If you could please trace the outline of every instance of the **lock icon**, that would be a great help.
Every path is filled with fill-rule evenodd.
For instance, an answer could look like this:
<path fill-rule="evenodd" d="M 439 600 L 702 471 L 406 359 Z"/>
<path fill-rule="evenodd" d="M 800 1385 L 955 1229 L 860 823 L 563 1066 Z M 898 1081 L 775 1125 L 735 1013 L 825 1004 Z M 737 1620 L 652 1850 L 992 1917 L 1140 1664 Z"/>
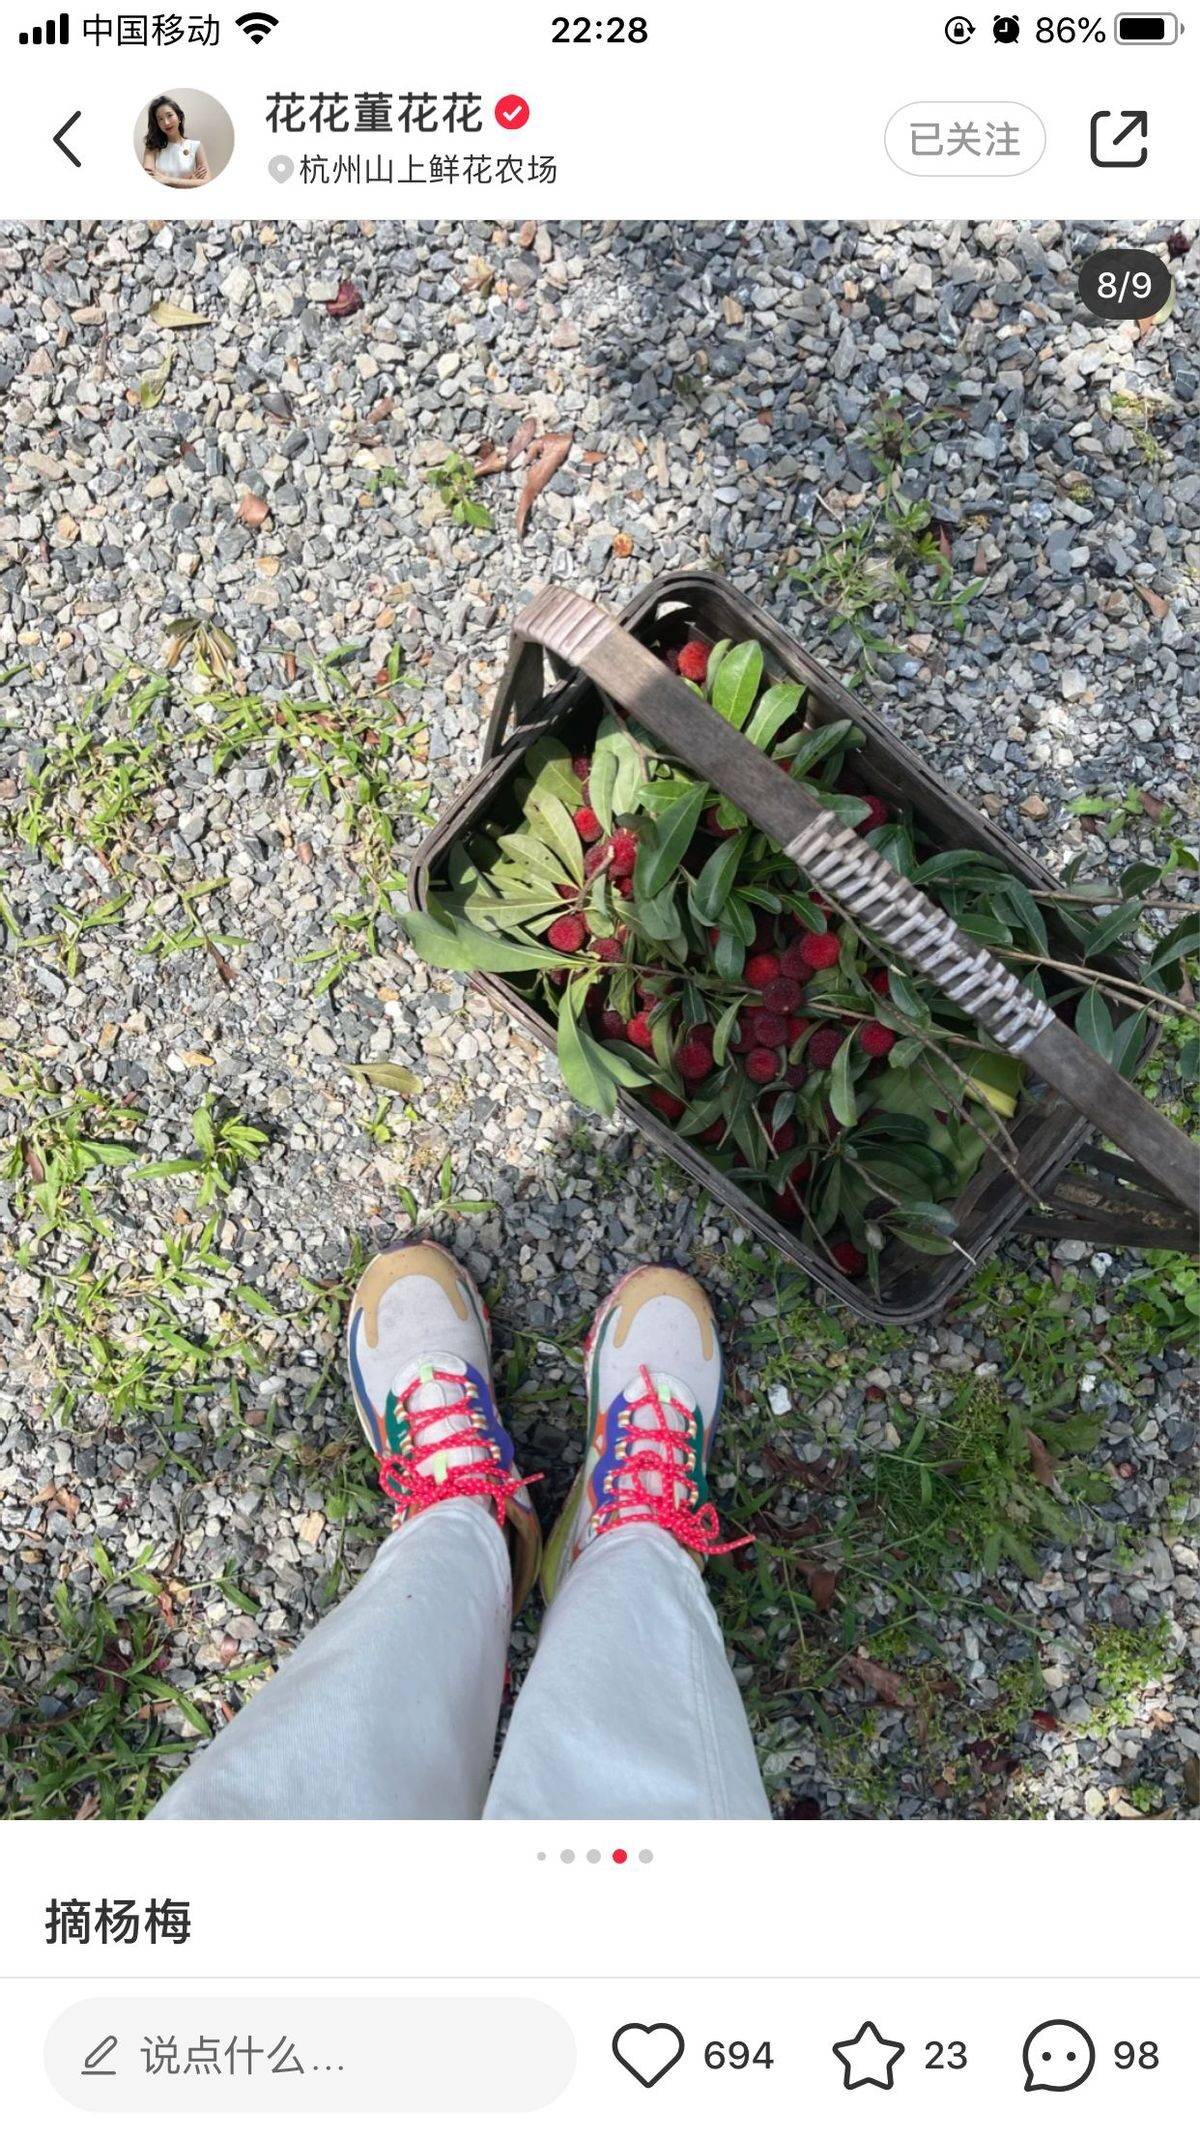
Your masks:
<path fill-rule="evenodd" d="M 975 33 L 973 23 L 963 15 L 951 17 L 946 23 L 944 33 L 948 41 L 960 45 L 967 43 Z"/>
<path fill-rule="evenodd" d="M 996 43 L 1013 44 L 1019 41 L 1020 27 L 1019 17 L 1008 15 L 999 15 L 994 18 L 993 36 Z"/>

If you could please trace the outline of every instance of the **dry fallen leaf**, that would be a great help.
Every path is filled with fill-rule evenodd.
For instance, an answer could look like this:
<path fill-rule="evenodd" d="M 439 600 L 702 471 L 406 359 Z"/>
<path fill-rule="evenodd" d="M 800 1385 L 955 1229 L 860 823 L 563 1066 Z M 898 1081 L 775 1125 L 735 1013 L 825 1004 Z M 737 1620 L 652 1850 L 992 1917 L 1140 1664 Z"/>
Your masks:
<path fill-rule="evenodd" d="M 236 518 L 245 525 L 255 529 L 261 527 L 270 515 L 270 504 L 268 500 L 251 492 L 246 492 L 240 500 L 236 512 Z"/>
<path fill-rule="evenodd" d="M 1026 1428 L 1025 1435 L 1031 1468 L 1035 1478 L 1040 1485 L 1049 1488 L 1053 1486 L 1054 1476 L 1054 1463 L 1044 1442 L 1032 1429 Z"/>
<path fill-rule="evenodd" d="M 517 509 L 516 526 L 518 537 L 523 535 L 533 503 L 565 461 L 571 449 L 571 439 L 568 435 L 553 434 L 538 439 L 530 445 L 528 453 L 528 470 Z"/>
<path fill-rule="evenodd" d="M 612 541 L 612 553 L 619 558 L 626 558 L 632 554 L 634 544 L 631 536 L 625 533 L 616 533 Z"/>
<path fill-rule="evenodd" d="M 20 1144 L 21 1154 L 25 1169 L 36 1185 L 45 1181 L 45 1170 L 37 1151 L 28 1141 L 23 1140 Z"/>
<path fill-rule="evenodd" d="M 849 1654 L 842 1663 L 844 1670 L 851 1673 L 884 1703 L 895 1708 L 906 1708 L 911 1700 L 899 1675 L 892 1670 L 858 1654 Z"/>
<path fill-rule="evenodd" d="M 167 330 L 183 330 L 208 325 L 208 320 L 171 302 L 163 300 L 152 308 L 150 317 L 153 324 Z"/>
<path fill-rule="evenodd" d="M 333 318 L 341 319 L 352 315 L 362 308 L 364 300 L 360 292 L 350 280 L 342 280 L 339 284 L 337 295 L 326 304 L 327 313 Z"/>
<path fill-rule="evenodd" d="M 170 375 L 173 357 L 169 352 L 160 367 L 142 377 L 138 389 L 138 397 L 141 407 L 148 411 L 158 405 L 163 398 Z"/>
<path fill-rule="evenodd" d="M 826 1613 L 833 1603 L 840 1574 L 836 1569 L 831 1570 L 814 1565 L 802 1564 L 801 1568 L 807 1584 L 809 1595 L 818 1613 Z"/>
<path fill-rule="evenodd" d="M 474 462 L 474 471 L 477 477 L 504 471 L 509 465 L 507 452 L 498 448 L 489 440 L 485 440 Z"/>
<path fill-rule="evenodd" d="M 1170 602 L 1151 588 L 1138 582 L 1134 588 L 1143 600 L 1153 618 L 1162 621 L 1170 611 Z"/>
<path fill-rule="evenodd" d="M 371 1062 L 352 1066 L 350 1071 L 373 1086 L 383 1087 L 396 1093 L 411 1097 L 419 1093 L 421 1086 L 419 1078 L 408 1069 L 398 1064 L 387 1062 Z"/>
<path fill-rule="evenodd" d="M 75 1523 L 80 1507 L 80 1498 L 61 1485 L 46 1484 L 33 1499 L 34 1504 L 52 1504 L 64 1513 L 71 1524 Z"/>
<path fill-rule="evenodd" d="M 510 467 L 514 466 L 531 445 L 536 435 L 537 424 L 535 418 L 527 417 L 522 420 L 506 447 L 506 464 Z"/>
<path fill-rule="evenodd" d="M 227 989 L 232 989 L 234 981 L 234 972 L 232 966 L 211 940 L 206 943 L 208 952 L 220 979 Z"/>

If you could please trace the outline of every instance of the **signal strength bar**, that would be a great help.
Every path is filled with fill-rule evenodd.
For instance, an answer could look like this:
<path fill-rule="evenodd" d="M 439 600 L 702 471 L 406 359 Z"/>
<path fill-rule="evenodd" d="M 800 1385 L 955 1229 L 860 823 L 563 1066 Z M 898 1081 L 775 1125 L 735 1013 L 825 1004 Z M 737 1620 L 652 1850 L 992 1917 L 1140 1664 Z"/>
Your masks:
<path fill-rule="evenodd" d="M 18 41 L 21 46 L 43 46 L 68 45 L 70 40 L 70 21 L 68 12 L 62 10 L 56 19 L 52 17 L 47 19 L 44 28 L 36 26 L 29 30 L 19 32 Z"/>

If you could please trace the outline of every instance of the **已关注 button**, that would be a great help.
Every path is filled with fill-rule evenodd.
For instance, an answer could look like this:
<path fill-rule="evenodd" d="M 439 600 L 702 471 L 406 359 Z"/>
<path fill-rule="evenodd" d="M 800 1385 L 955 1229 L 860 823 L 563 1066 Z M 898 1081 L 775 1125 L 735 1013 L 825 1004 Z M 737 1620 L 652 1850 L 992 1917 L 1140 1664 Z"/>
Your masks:
<path fill-rule="evenodd" d="M 1038 164 L 1047 146 L 1045 128 L 1039 116 L 1026 105 L 1011 102 L 946 99 L 905 105 L 890 118 L 885 133 L 885 146 L 890 159 L 907 174 L 951 178 L 998 178 L 1023 174 Z"/>

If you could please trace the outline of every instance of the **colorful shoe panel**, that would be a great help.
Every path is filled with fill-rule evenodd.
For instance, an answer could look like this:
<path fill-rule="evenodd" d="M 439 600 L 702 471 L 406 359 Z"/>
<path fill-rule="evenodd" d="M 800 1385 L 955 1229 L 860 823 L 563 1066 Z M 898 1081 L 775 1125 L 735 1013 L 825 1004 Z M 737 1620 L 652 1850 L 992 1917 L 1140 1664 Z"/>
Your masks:
<path fill-rule="evenodd" d="M 355 1404 L 367 1438 L 380 1464 L 380 1483 L 396 1508 L 396 1525 L 439 1502 L 458 1497 L 488 1496 L 508 1533 L 513 1557 L 514 1612 L 519 1610 L 536 1576 L 540 1555 L 540 1530 L 525 1483 L 517 1472 L 513 1442 L 498 1417 L 491 1378 L 490 1337 L 486 1310 L 470 1275 L 439 1245 L 406 1245 L 378 1255 L 363 1272 L 352 1298 L 347 1338 L 348 1366 Z"/>
<path fill-rule="evenodd" d="M 583 1467 L 548 1545 L 541 1583 L 548 1600 L 587 1544 L 619 1526 L 651 1522 L 667 1532 L 699 1560 L 748 1542 L 721 1543 L 715 1510 L 708 1499 L 706 1469 L 719 1415 L 723 1384 L 719 1338 L 708 1299 L 695 1280 L 669 1267 L 642 1267 L 624 1278 L 600 1307 L 584 1348 L 588 1396 L 588 1436 Z"/>

